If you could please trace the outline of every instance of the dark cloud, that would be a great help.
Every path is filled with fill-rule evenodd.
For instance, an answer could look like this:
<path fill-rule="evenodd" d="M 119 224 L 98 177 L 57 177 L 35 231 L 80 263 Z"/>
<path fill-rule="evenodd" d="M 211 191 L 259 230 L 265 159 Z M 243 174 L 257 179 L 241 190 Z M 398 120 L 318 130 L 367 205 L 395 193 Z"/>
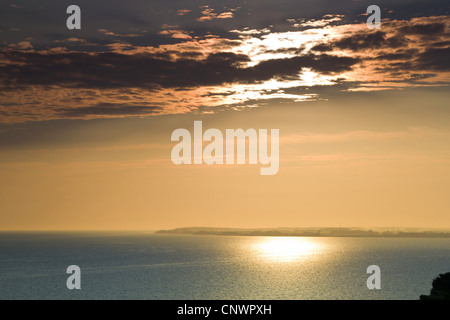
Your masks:
<path fill-rule="evenodd" d="M 411 74 L 410 76 L 410 80 L 413 81 L 418 81 L 428 79 L 436 76 L 436 74 L 434 73 L 430 73 L 426 74 Z"/>
<path fill-rule="evenodd" d="M 316 55 L 314 54 L 307 54 L 307 55 L 284 59 L 276 59 L 264 61 L 254 67 L 256 73 L 269 71 L 276 76 L 280 77 L 287 76 L 294 76 L 303 68 L 310 68 L 314 71 L 325 74 L 347 71 L 351 69 L 356 63 L 360 62 L 361 59 L 349 57 L 341 57 L 325 54 Z"/>
<path fill-rule="evenodd" d="M 410 26 L 405 26 L 400 28 L 398 32 L 409 35 L 416 35 L 433 36 L 441 34 L 445 32 L 446 26 L 444 23 L 431 23 L 427 24 L 418 24 Z"/>
<path fill-rule="evenodd" d="M 233 91 L 229 91 L 231 92 L 216 93 L 210 92 L 207 94 L 202 95 L 202 97 L 221 96 L 222 97 L 227 96 L 231 96 L 235 94 L 237 92 Z"/>
<path fill-rule="evenodd" d="M 413 57 L 413 53 L 389 53 L 387 54 L 381 54 L 379 55 L 374 59 L 379 60 L 405 60 L 410 59 Z"/>
<path fill-rule="evenodd" d="M 436 47 L 446 47 L 450 46 L 450 41 L 438 41 L 433 43 L 432 42 L 431 46 Z"/>
<path fill-rule="evenodd" d="M 305 49 L 303 48 L 292 47 L 290 48 L 281 48 L 274 50 L 265 50 L 264 53 L 269 54 L 299 54 Z"/>
<path fill-rule="evenodd" d="M 332 95 L 335 96 L 341 94 L 345 92 L 347 93 L 349 89 L 356 88 L 362 83 L 358 82 L 353 82 L 336 80 L 335 84 L 329 85 L 302 86 L 293 87 L 284 89 L 285 93 L 290 94 L 295 94 L 299 95 L 308 94 L 317 94 L 323 97 L 328 97 Z"/>
<path fill-rule="evenodd" d="M 383 65 L 379 64 L 381 65 L 375 69 L 382 72 L 389 70 L 391 75 L 402 76 L 406 76 L 405 71 L 414 69 L 415 65 L 410 61 L 401 61 L 399 62 L 393 62 L 386 65 Z"/>
<path fill-rule="evenodd" d="M 450 47 L 448 48 L 432 48 L 427 50 L 420 55 L 417 62 L 416 68 L 424 70 L 448 71 L 450 70 Z"/>
<path fill-rule="evenodd" d="M 377 49 L 399 48 L 407 44 L 407 40 L 402 34 L 398 34 L 388 37 L 386 33 L 382 31 L 370 32 L 372 33 L 363 32 L 344 37 L 334 42 L 320 43 L 311 48 L 312 51 L 321 52 L 329 52 L 335 49 L 343 50 L 360 51 L 374 50 Z"/>
<path fill-rule="evenodd" d="M 397 21 L 387 22 L 384 29 L 372 32 L 366 32 L 360 31 L 359 33 L 348 35 L 338 39 L 320 43 L 310 48 L 314 52 L 332 53 L 341 50 L 347 50 L 358 54 L 363 61 L 374 60 L 385 60 L 389 62 L 385 64 L 383 62 L 374 68 L 375 71 L 398 77 L 404 77 L 403 82 L 409 82 L 412 80 L 422 80 L 430 78 L 432 76 L 413 78 L 409 74 L 412 70 L 426 72 L 427 70 L 444 72 L 449 70 L 449 45 L 447 29 L 447 24 L 444 22 L 436 22 L 436 20 L 445 21 L 440 17 L 433 17 L 428 20 L 424 18 L 408 21 Z M 402 27 L 397 27 L 399 23 Z"/>
<path fill-rule="evenodd" d="M 372 48 L 378 48 L 386 42 L 385 36 L 385 32 L 378 31 L 374 33 L 366 33 L 356 34 L 342 39 L 334 43 L 333 46 L 342 49 L 349 49 L 354 51 L 361 50 L 366 50 Z"/>
<path fill-rule="evenodd" d="M 360 60 L 356 58 L 331 56 L 326 54 L 316 55 L 311 54 L 283 59 L 274 59 L 261 62 L 253 67 L 243 68 L 242 64 L 250 61 L 247 56 L 228 52 L 217 53 L 208 55 L 206 59 L 200 60 L 183 58 L 173 61 L 168 54 L 139 54 L 99 53 L 95 54 L 77 53 L 42 54 L 35 52 L 2 51 L 0 55 L 1 59 L 11 61 L 0 70 L 1 83 L 6 87 L 15 88 L 30 85 L 48 85 L 77 88 L 114 88 L 143 87 L 151 89 L 183 87 L 191 87 L 229 83 L 254 83 L 274 78 L 287 79 L 295 76 L 303 68 L 309 68 L 324 74 L 349 70 Z"/>
<path fill-rule="evenodd" d="M 332 51 L 333 49 L 332 45 L 324 43 L 321 43 L 314 46 L 313 46 L 311 50 L 316 51 L 323 52 Z"/>
<path fill-rule="evenodd" d="M 103 103 L 88 107 L 68 108 L 62 108 L 56 111 L 62 116 L 70 118 L 73 117 L 80 118 L 78 117 L 93 116 L 100 116 L 108 115 L 112 116 L 129 115 L 138 115 L 153 114 L 161 110 L 161 107 L 153 106 L 144 106 L 124 105 L 120 105 L 109 103 Z"/>
<path fill-rule="evenodd" d="M 333 46 L 339 49 L 347 49 L 355 51 L 366 51 L 369 49 L 394 48 L 402 47 L 406 42 L 406 38 L 399 36 L 395 36 L 387 38 L 385 32 L 381 31 L 377 31 L 372 33 L 362 33 L 349 36 L 341 39 L 332 44 Z"/>

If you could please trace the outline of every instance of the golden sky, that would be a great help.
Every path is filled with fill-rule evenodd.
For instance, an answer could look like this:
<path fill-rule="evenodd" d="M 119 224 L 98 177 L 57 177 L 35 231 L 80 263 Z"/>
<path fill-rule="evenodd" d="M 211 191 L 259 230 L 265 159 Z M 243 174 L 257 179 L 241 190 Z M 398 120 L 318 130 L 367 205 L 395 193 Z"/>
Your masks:
<path fill-rule="evenodd" d="M 262 11 L 258 19 L 247 14 L 256 10 L 252 5 L 198 5 L 189 8 L 174 1 L 170 8 L 161 8 L 151 13 L 159 23 L 138 23 L 139 10 L 135 8 L 133 19 L 112 25 L 88 25 L 80 33 L 33 31 L 22 21 L 21 8 L 8 7 L 12 12 L 4 30 L 5 40 L 0 48 L 0 230 L 80 230 L 157 229 L 191 226 L 240 227 L 326 227 L 330 226 L 450 228 L 450 150 L 449 70 L 448 57 L 450 41 L 448 12 L 436 5 L 433 12 L 414 11 L 403 13 L 385 3 L 381 30 L 367 30 L 364 3 L 344 2 L 352 11 L 324 6 L 302 18 L 287 8 L 276 11 L 271 21 Z M 174 144 L 170 139 L 173 130 L 184 127 L 192 132 L 194 120 L 203 120 L 203 129 L 280 129 L 280 166 L 278 174 L 264 177 L 259 174 L 260 165 L 174 165 L 169 157 Z"/>

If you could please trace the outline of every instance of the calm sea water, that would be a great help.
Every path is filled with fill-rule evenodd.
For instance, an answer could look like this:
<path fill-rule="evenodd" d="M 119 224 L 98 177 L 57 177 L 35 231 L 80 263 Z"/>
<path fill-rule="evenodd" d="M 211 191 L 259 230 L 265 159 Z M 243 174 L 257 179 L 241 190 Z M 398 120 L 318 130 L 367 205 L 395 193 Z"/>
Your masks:
<path fill-rule="evenodd" d="M 0 299 L 418 299 L 420 295 L 429 293 L 432 281 L 438 274 L 450 271 L 450 239 L 336 238 L 189 236 L 161 235 L 140 233 L 0 233 Z M 66 268 L 73 264 L 81 267 L 81 290 L 68 290 L 66 286 Z M 381 290 L 367 290 L 367 266 L 374 264 L 381 268 Z"/>

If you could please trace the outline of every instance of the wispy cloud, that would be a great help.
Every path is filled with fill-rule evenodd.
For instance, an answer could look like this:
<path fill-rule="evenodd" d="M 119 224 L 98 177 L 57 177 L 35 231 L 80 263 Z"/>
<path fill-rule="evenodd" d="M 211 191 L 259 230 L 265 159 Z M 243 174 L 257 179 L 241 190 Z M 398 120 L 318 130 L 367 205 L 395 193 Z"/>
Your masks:
<path fill-rule="evenodd" d="M 182 16 L 189 14 L 192 11 L 188 9 L 180 9 L 178 10 L 177 11 L 177 15 Z"/>
<path fill-rule="evenodd" d="M 203 5 L 205 6 L 201 6 L 202 12 L 202 16 L 196 20 L 201 21 L 206 21 L 216 19 L 226 19 L 233 18 L 233 12 L 234 10 L 227 11 L 220 13 L 216 13 L 215 10 L 208 5 Z"/>

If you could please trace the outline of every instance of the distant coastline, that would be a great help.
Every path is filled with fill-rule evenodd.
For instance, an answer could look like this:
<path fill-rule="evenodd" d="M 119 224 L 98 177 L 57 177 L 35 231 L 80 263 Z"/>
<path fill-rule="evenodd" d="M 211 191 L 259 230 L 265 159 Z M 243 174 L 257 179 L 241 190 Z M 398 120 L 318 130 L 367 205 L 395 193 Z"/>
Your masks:
<path fill-rule="evenodd" d="M 250 228 L 246 229 L 238 228 L 225 228 L 203 227 L 187 227 L 164 230 L 159 230 L 155 232 L 158 234 L 163 234 L 198 235 L 209 235 L 232 236 L 282 236 L 305 237 L 384 237 L 407 238 L 450 238 L 450 230 L 411 229 L 389 228 L 364 229 L 358 228 L 272 228 Z"/>

